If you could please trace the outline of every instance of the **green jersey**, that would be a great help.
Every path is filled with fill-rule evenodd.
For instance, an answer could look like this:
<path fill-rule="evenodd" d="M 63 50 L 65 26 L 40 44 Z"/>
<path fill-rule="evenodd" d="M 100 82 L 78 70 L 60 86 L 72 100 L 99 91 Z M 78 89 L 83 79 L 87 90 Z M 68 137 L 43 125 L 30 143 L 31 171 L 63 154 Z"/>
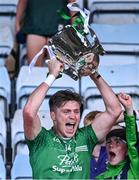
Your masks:
<path fill-rule="evenodd" d="M 136 149 L 137 139 L 136 126 L 135 117 L 133 116 L 129 116 L 125 114 L 126 133 L 126 136 L 128 148 L 128 156 L 130 161 L 129 162 L 129 168 L 127 172 L 127 179 L 139 179 L 139 156 L 137 148 Z M 108 163 L 108 167 L 107 171 L 106 171 L 98 176 L 97 177 L 96 179 L 115 179 L 121 179 L 122 172 L 126 163 L 126 161 L 123 161 L 118 164 L 119 165 L 113 166 L 109 164 Z"/>
<path fill-rule="evenodd" d="M 27 140 L 28 148 L 29 146 L 30 158 L 30 163 L 32 168 L 33 176 L 34 179 L 89 179 L 90 171 L 90 158 L 94 147 L 98 142 L 98 140 L 93 130 L 91 124 L 90 126 L 79 129 L 77 131 L 74 137 L 70 139 L 67 140 L 59 137 L 54 133 L 53 129 L 47 131 L 44 127 L 35 139 L 31 141 Z"/>

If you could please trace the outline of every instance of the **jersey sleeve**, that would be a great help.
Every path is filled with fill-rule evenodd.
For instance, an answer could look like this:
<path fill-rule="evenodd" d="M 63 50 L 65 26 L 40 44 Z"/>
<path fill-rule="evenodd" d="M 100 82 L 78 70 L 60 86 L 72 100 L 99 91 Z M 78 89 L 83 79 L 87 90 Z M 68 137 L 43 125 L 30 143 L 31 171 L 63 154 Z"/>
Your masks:
<path fill-rule="evenodd" d="M 137 134 L 136 121 L 135 116 L 130 116 L 126 114 L 125 114 L 124 118 L 125 116 L 126 132 L 126 136 L 128 148 L 128 157 L 129 155 L 131 169 L 134 174 L 134 175 L 138 180 L 139 178 L 139 153 L 137 147 L 137 141 L 138 139 Z"/>
<path fill-rule="evenodd" d="M 88 149 L 91 154 L 92 154 L 92 152 L 95 146 L 99 141 L 92 127 L 92 125 L 88 125 L 90 126 L 87 126 L 83 128 L 81 128 L 83 131 L 83 135 L 85 139 L 85 140 L 87 143 Z"/>
<path fill-rule="evenodd" d="M 48 131 L 47 133 L 47 131 L 43 126 L 40 132 L 35 139 L 31 140 L 29 140 L 26 138 L 25 137 L 26 141 L 27 145 L 28 145 L 29 151 L 33 153 L 40 147 L 42 146 L 40 145 L 44 145 L 42 144 L 46 143 L 46 139 Z"/>

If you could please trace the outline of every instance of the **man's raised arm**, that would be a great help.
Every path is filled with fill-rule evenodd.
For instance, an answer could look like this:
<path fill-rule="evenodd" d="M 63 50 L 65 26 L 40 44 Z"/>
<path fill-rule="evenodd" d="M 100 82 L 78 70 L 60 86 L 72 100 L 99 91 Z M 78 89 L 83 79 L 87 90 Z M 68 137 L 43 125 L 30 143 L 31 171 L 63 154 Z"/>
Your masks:
<path fill-rule="evenodd" d="M 99 90 L 103 99 L 106 111 L 105 109 L 105 111 L 101 113 L 97 116 L 96 117 L 92 123 L 92 126 L 97 136 L 100 140 L 104 138 L 109 131 L 116 122 L 116 121 L 121 113 L 122 110 L 119 102 L 118 99 L 115 94 L 112 90 L 111 88 L 105 81 L 98 73 L 94 73 L 90 75 L 90 77 L 94 82 Z"/>
<path fill-rule="evenodd" d="M 27 102 L 23 110 L 24 128 L 25 135 L 28 139 L 32 140 L 37 136 L 41 129 L 41 125 L 40 120 L 37 114 L 42 103 L 44 99 L 49 88 L 55 80 L 56 78 L 59 74 L 61 70 L 62 67 L 63 69 L 63 64 L 56 60 L 50 60 L 48 63 L 49 73 L 48 77 L 47 77 L 45 82 L 41 83 L 33 92 L 29 97 Z"/>

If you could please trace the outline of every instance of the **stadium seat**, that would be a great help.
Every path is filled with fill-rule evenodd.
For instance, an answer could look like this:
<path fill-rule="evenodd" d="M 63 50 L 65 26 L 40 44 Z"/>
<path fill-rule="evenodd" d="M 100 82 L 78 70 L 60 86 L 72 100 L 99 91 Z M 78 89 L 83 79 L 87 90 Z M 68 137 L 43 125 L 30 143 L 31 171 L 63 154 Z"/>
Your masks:
<path fill-rule="evenodd" d="M 10 29 L 12 34 L 15 35 L 15 22 L 16 12 L 16 8 L 18 0 L 0 0 L 0 25 L 4 25 L 5 28 L 6 26 L 10 28 L 8 29 Z"/>
<path fill-rule="evenodd" d="M 127 49 L 128 47 L 128 45 L 138 45 L 139 41 L 138 32 L 139 34 L 139 24 L 127 24 L 117 25 L 101 24 L 97 24 L 92 23 L 90 26 L 96 33 L 101 43 L 112 44 L 116 44 L 127 45 Z"/>
<path fill-rule="evenodd" d="M 121 1 L 119 0 L 115 1 L 107 0 L 95 0 L 92 2 L 91 0 L 88 4 L 88 7 L 91 12 L 91 22 L 95 23 L 108 24 L 116 24 L 135 23 L 139 23 L 139 18 L 138 14 L 139 10 L 139 2 L 136 0 L 128 1 L 130 0 L 125 0 Z"/>
<path fill-rule="evenodd" d="M 105 66 L 109 66 L 116 65 L 114 66 L 118 65 L 119 67 L 119 65 L 123 66 L 121 65 L 139 64 L 139 56 L 135 53 L 137 52 L 129 51 L 131 52 L 118 51 L 118 47 L 116 51 L 116 47 L 115 45 L 115 50 L 113 50 L 107 51 L 105 55 L 104 56 L 100 56 L 100 65 Z M 109 47 L 110 45 L 112 49 L 112 47 L 110 44 Z"/>
<path fill-rule="evenodd" d="M 13 164 L 11 171 L 11 179 L 14 180 L 18 179 L 19 180 L 32 179 L 32 172 L 31 167 L 29 161 L 29 155 L 18 154 L 15 158 Z"/>
<path fill-rule="evenodd" d="M 3 25 L 1 29 L 0 27 L 0 35 L 1 33 L 0 40 L 0 66 L 4 66 L 5 64 L 5 58 L 7 58 L 11 51 L 14 45 L 14 38 L 13 34 L 12 34 L 10 29 L 7 25 Z"/>
<path fill-rule="evenodd" d="M 138 63 L 139 57 L 138 58 L 139 48 L 139 39 L 137 34 L 139 33 L 139 24 L 129 25 L 117 25 L 97 24 L 91 24 L 91 28 L 95 31 L 102 45 L 106 52 L 104 55 L 105 56 L 100 56 L 100 64 L 108 66 L 109 65 L 118 65 L 131 64 Z M 126 28 L 126 32 L 125 30 Z"/>
<path fill-rule="evenodd" d="M 27 53 L 26 44 L 20 44 L 19 47 L 19 68 L 18 66 L 19 70 L 20 70 L 22 66 L 27 65 L 28 65 L 27 57 Z"/>
<path fill-rule="evenodd" d="M 16 155 L 19 154 L 29 154 L 29 152 L 26 144 L 25 143 L 25 139 L 23 125 L 23 116 L 21 108 L 20 110 L 18 110 L 20 109 L 16 110 L 13 118 L 11 122 L 11 139 L 12 145 L 11 143 L 12 149 L 12 161 L 14 161 Z"/>
<path fill-rule="evenodd" d="M 23 125 L 23 118 L 22 109 L 17 109 L 15 113 L 11 123 L 11 135 L 12 143 L 13 155 L 12 157 L 13 161 L 16 155 L 17 154 L 27 154 L 29 153 L 28 148 L 25 142 L 25 139 Z M 51 129 L 51 128 L 53 125 L 53 123 L 51 119 L 50 114 L 48 111 L 42 111 L 40 110 L 38 114 L 40 118 L 42 126 L 46 128 L 47 129 Z"/>
<path fill-rule="evenodd" d="M 18 109 L 23 108 L 25 104 L 27 99 L 34 89 L 40 84 L 45 81 L 46 77 L 46 75 L 48 72 L 48 68 L 46 67 L 33 67 L 32 71 L 30 74 L 28 66 L 22 66 L 18 76 L 17 78 L 16 89 L 16 99 L 17 107 Z M 42 104 L 40 108 L 40 110 L 49 110 L 48 103 L 49 97 L 53 94 L 59 90 L 68 89 L 75 90 L 73 91 L 79 92 L 79 85 L 78 81 L 75 81 L 68 76 L 64 74 L 63 73 L 62 78 L 57 79 L 50 88 L 47 94 L 46 98 Z"/>
<path fill-rule="evenodd" d="M 0 154 L 2 157 L 5 162 L 6 160 L 5 154 L 6 146 L 6 123 L 2 112 L 0 110 Z"/>
<path fill-rule="evenodd" d="M 100 64 L 99 71 L 100 73 L 112 88 L 115 93 L 117 94 L 120 92 L 124 92 L 128 93 L 132 96 L 134 104 L 135 109 L 138 109 L 139 105 L 139 84 L 138 80 L 139 72 L 139 65 L 137 64 L 129 64 L 131 65 L 127 65 L 107 66 L 101 66 Z M 95 110 L 104 110 L 104 105 L 99 91 L 98 88 L 96 88 L 95 84 L 87 77 L 82 77 L 81 80 L 81 93 L 84 98 L 85 102 L 85 106 L 84 108 Z"/>
<path fill-rule="evenodd" d="M 4 161 L 2 155 L 0 153 L 0 180 L 5 180 L 6 178 L 6 170 Z"/>
<path fill-rule="evenodd" d="M 6 67 L 2 66 L 0 66 L 0 108 L 2 112 L 4 115 L 4 117 L 9 117 L 9 106 L 11 102 L 11 84 L 10 80 Z"/>
<path fill-rule="evenodd" d="M 0 65 L 5 65 L 5 59 L 10 53 L 14 45 L 15 33 L 15 23 L 16 9 L 17 1 L 19 0 L 0 0 L 0 27 L 3 27 L 1 28 L 0 29 L 0 35 L 1 33 L 0 40 Z"/>

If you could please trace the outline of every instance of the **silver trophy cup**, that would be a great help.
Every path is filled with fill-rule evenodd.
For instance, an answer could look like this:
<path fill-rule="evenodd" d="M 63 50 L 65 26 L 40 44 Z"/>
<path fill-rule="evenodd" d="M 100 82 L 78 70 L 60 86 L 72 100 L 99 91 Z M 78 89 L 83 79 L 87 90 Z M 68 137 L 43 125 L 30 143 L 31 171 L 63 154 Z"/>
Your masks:
<path fill-rule="evenodd" d="M 57 59 L 64 63 L 65 67 L 63 72 L 68 75 L 75 80 L 79 79 L 83 74 L 83 70 L 89 68 L 90 64 L 90 57 L 96 55 L 102 55 L 104 54 L 104 50 L 99 41 L 95 33 L 92 29 L 89 29 L 90 33 L 86 34 L 88 35 L 83 35 L 81 34 L 77 31 L 70 25 L 68 25 L 64 27 L 64 29 L 54 35 L 49 41 L 49 45 L 52 49 L 54 54 L 56 55 Z M 98 68 L 99 63 L 97 59 L 98 58 L 92 58 L 93 62 L 92 71 Z"/>

